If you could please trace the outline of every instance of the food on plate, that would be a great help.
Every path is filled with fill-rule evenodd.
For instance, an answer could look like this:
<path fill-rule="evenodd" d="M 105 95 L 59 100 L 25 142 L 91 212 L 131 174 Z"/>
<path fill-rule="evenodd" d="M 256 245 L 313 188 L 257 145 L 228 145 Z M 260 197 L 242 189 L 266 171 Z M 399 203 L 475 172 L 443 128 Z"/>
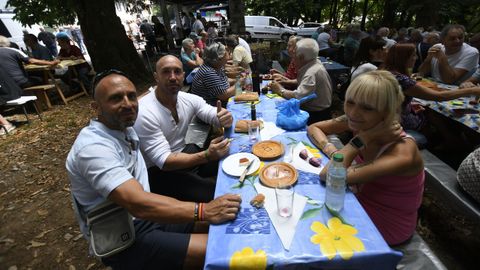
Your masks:
<path fill-rule="evenodd" d="M 264 202 L 265 198 L 264 194 L 260 193 L 256 195 L 250 202 L 251 205 L 257 208 L 259 208 L 263 207 Z"/>
<path fill-rule="evenodd" d="M 235 132 L 238 133 L 247 133 L 248 131 L 248 123 L 251 122 L 255 122 L 259 124 L 261 130 L 263 127 L 263 121 L 259 120 L 238 120 L 235 125 Z"/>
<path fill-rule="evenodd" d="M 284 151 L 284 147 L 282 143 L 277 141 L 271 140 L 266 140 L 257 143 L 252 146 L 252 153 L 258 157 L 262 160 L 270 160 L 275 159 L 283 155 Z"/>
<path fill-rule="evenodd" d="M 296 169 L 291 165 L 287 163 L 283 162 L 275 162 L 267 165 L 262 168 L 259 173 L 260 181 L 265 186 L 274 188 L 283 185 L 292 185 L 296 182 L 298 177 L 298 173 Z"/>
<path fill-rule="evenodd" d="M 313 157 L 309 159 L 309 164 L 310 164 L 315 167 L 319 167 L 321 164 L 321 160 L 314 157 Z"/>
<path fill-rule="evenodd" d="M 300 151 L 299 155 L 302 159 L 306 160 L 308 157 L 308 153 L 306 149 L 304 149 Z"/>
<path fill-rule="evenodd" d="M 239 161 L 239 165 L 242 166 L 247 166 L 249 164 L 250 160 L 248 158 L 242 157 L 244 158 L 240 158 Z"/>
<path fill-rule="evenodd" d="M 234 97 L 234 101 L 236 102 L 240 102 L 247 101 L 247 102 L 252 101 L 258 101 L 259 99 L 258 93 L 256 92 L 244 92 L 244 93 L 237 95 Z"/>

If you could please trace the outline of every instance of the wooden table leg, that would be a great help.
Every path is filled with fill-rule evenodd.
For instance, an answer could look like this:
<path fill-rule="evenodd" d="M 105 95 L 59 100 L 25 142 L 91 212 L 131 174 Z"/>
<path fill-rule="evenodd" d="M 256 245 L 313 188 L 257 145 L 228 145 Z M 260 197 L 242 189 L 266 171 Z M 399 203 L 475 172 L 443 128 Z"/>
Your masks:
<path fill-rule="evenodd" d="M 59 95 L 61 99 L 65 106 L 66 105 L 68 104 L 68 99 L 66 98 L 65 97 L 62 90 L 60 86 L 57 82 L 54 76 L 50 70 L 49 72 L 49 76 L 55 86 L 56 90 Z"/>

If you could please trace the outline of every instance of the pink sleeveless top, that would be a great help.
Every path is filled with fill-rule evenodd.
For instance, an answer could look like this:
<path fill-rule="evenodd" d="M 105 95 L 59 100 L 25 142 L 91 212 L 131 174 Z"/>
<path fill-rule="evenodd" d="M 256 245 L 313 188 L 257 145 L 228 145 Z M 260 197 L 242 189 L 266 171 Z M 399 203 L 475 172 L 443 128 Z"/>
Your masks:
<path fill-rule="evenodd" d="M 424 187 L 424 169 L 418 175 L 412 176 L 384 176 L 373 181 L 359 185 L 359 190 L 356 196 L 359 201 L 388 244 L 393 245 L 399 244 L 409 239 L 415 231 L 417 219 L 417 211 L 421 204 Z M 377 158 L 389 147 L 394 143 L 390 143 L 382 147 L 377 156 Z M 361 156 L 357 156 L 355 159 L 358 165 L 365 162 Z M 414 139 L 410 136 L 405 134 L 403 138 L 409 138 Z"/>

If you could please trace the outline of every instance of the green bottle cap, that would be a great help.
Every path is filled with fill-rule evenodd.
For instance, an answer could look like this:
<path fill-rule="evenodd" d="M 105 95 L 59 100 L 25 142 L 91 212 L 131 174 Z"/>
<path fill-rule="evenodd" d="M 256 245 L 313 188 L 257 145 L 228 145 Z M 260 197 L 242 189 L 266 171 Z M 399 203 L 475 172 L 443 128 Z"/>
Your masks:
<path fill-rule="evenodd" d="M 339 153 L 335 153 L 333 156 L 333 160 L 337 162 L 343 162 L 344 157 L 343 154 Z"/>

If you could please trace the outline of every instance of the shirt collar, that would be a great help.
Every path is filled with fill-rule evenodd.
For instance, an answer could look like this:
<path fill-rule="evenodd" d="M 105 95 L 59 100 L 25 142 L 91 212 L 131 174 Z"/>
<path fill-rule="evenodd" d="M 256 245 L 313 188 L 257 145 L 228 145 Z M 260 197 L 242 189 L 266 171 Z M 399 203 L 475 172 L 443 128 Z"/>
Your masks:
<path fill-rule="evenodd" d="M 104 124 L 96 119 L 91 119 L 90 124 L 93 128 L 97 129 L 110 135 L 121 141 L 125 140 L 129 140 L 135 142 L 133 143 L 138 144 L 139 140 L 138 136 L 132 127 L 127 127 L 124 131 L 114 130 L 109 128 Z"/>

